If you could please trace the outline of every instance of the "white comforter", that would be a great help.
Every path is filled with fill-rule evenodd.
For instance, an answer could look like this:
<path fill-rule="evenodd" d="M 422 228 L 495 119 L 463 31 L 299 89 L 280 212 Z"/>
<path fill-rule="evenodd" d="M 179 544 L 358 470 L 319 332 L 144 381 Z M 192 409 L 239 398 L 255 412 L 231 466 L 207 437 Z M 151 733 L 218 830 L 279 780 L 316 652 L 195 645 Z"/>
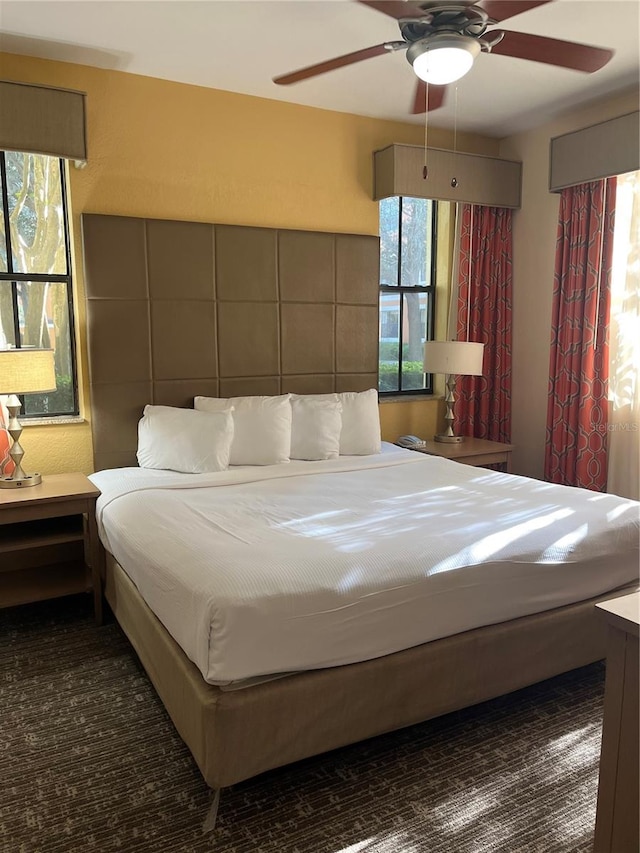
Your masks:
<path fill-rule="evenodd" d="M 188 475 L 132 468 L 99 472 L 90 478 L 103 491 L 97 506 L 102 540 L 137 586 L 144 599 L 209 683 L 223 685 L 268 674 L 332 666 L 377 657 L 448 635 L 585 599 L 633 582 L 638 576 L 639 505 L 633 501 L 476 468 L 387 446 L 379 456 L 234 469 L 212 475 Z"/>

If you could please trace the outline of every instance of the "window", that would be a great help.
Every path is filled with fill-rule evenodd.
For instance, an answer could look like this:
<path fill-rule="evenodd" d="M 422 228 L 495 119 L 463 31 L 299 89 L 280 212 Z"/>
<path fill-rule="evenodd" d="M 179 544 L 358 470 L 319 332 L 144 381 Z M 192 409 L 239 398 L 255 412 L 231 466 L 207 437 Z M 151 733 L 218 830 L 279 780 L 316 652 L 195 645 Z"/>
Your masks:
<path fill-rule="evenodd" d="M 423 344 L 433 336 L 436 269 L 437 202 L 425 199 L 402 197 L 393 197 L 380 201 L 380 315 L 379 338 L 379 393 L 417 393 L 432 392 L 431 377 L 423 372 Z"/>
<path fill-rule="evenodd" d="M 640 170 L 617 177 L 609 331 L 609 374 L 608 470 L 607 491 L 636 500 L 640 498 L 639 474 L 640 470 Z"/>
<path fill-rule="evenodd" d="M 0 185 L 2 204 L 0 219 L 0 348 L 15 347 L 52 347 L 55 351 L 57 390 L 51 393 L 26 395 L 23 401 L 23 411 L 28 418 L 78 414 L 73 325 L 72 284 L 63 161 L 54 157 L 20 152 L 0 152 Z"/>

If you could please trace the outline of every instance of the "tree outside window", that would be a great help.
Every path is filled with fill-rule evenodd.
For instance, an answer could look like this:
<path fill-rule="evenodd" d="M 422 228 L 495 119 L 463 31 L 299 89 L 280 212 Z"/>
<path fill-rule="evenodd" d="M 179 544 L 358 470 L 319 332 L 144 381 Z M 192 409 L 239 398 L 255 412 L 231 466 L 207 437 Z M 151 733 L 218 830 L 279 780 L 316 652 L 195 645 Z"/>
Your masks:
<path fill-rule="evenodd" d="M 16 152 L 0 152 L 0 186 L 2 201 L 2 214 L 0 218 L 0 348 L 15 347 L 50 347 L 54 349 L 57 384 L 56 392 L 26 395 L 24 399 L 24 414 L 33 417 L 78 414 L 73 333 L 73 314 L 68 225 L 62 160 L 44 155 Z"/>
<path fill-rule="evenodd" d="M 420 392 L 431 392 L 431 377 L 424 374 L 422 365 L 424 341 L 433 337 L 436 258 L 436 244 L 437 202 L 431 200 L 405 197 L 393 197 L 380 201 L 380 324 L 379 347 L 379 393 Z"/>

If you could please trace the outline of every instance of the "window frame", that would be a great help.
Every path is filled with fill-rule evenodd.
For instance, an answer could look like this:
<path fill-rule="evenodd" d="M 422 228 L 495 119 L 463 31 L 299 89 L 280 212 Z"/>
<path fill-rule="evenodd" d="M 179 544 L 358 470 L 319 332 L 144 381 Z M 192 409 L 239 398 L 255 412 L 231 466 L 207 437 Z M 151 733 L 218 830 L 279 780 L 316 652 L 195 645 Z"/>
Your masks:
<path fill-rule="evenodd" d="M 426 309 L 427 313 L 425 335 L 425 341 L 429 341 L 434 339 L 436 304 L 437 249 L 438 243 L 438 201 L 434 199 L 428 199 L 432 204 L 431 243 L 431 255 L 429 273 L 429 284 L 423 285 L 402 285 L 402 213 L 404 196 L 396 196 L 398 200 L 398 244 L 397 283 L 393 285 L 379 284 L 379 302 L 381 293 L 399 294 L 398 349 L 398 368 L 397 379 L 398 389 L 386 391 L 379 390 L 380 380 L 378 378 L 378 393 L 381 398 L 387 398 L 401 396 L 434 395 L 433 374 L 425 373 L 425 387 L 418 389 L 402 389 L 402 358 L 405 293 L 425 293 L 427 298 Z"/>
<path fill-rule="evenodd" d="M 79 403 L 75 325 L 75 317 L 73 296 L 72 255 L 71 249 L 66 164 L 64 158 L 57 158 L 60 170 L 61 198 L 63 213 L 66 268 L 66 274 L 54 273 L 20 273 L 13 271 L 13 255 L 11 241 L 9 202 L 7 186 L 6 151 L 0 149 L 0 192 L 7 261 L 7 272 L 0 271 L 0 282 L 9 282 L 11 287 L 14 338 L 16 343 L 16 348 L 22 348 L 18 302 L 18 283 L 61 283 L 65 285 L 68 320 L 71 374 L 74 405 L 72 411 L 60 412 L 24 413 L 25 396 L 43 396 L 41 395 L 18 395 L 23 411 L 21 421 L 49 419 L 65 419 L 79 416 Z M 25 154 L 32 154 L 36 152 L 18 152 Z"/>

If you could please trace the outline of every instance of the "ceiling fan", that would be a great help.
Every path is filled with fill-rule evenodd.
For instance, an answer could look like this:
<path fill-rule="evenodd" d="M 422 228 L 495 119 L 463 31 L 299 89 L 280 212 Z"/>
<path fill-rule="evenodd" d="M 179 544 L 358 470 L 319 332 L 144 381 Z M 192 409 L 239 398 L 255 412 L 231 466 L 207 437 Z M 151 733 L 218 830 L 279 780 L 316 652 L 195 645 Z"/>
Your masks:
<path fill-rule="evenodd" d="M 403 40 L 390 41 L 309 66 L 273 79 L 279 85 L 289 85 L 335 69 L 398 50 L 404 50 L 419 80 L 414 99 L 412 113 L 417 114 L 437 109 L 443 104 L 447 85 L 463 77 L 471 68 L 477 56 L 482 52 L 526 59 L 589 73 L 599 70 L 613 57 L 613 51 L 593 46 L 501 29 L 488 29 L 495 24 L 526 11 L 546 4 L 554 0 L 468 0 L 430 0 L 414 3 L 407 0 L 356 0 L 397 20 Z"/>

